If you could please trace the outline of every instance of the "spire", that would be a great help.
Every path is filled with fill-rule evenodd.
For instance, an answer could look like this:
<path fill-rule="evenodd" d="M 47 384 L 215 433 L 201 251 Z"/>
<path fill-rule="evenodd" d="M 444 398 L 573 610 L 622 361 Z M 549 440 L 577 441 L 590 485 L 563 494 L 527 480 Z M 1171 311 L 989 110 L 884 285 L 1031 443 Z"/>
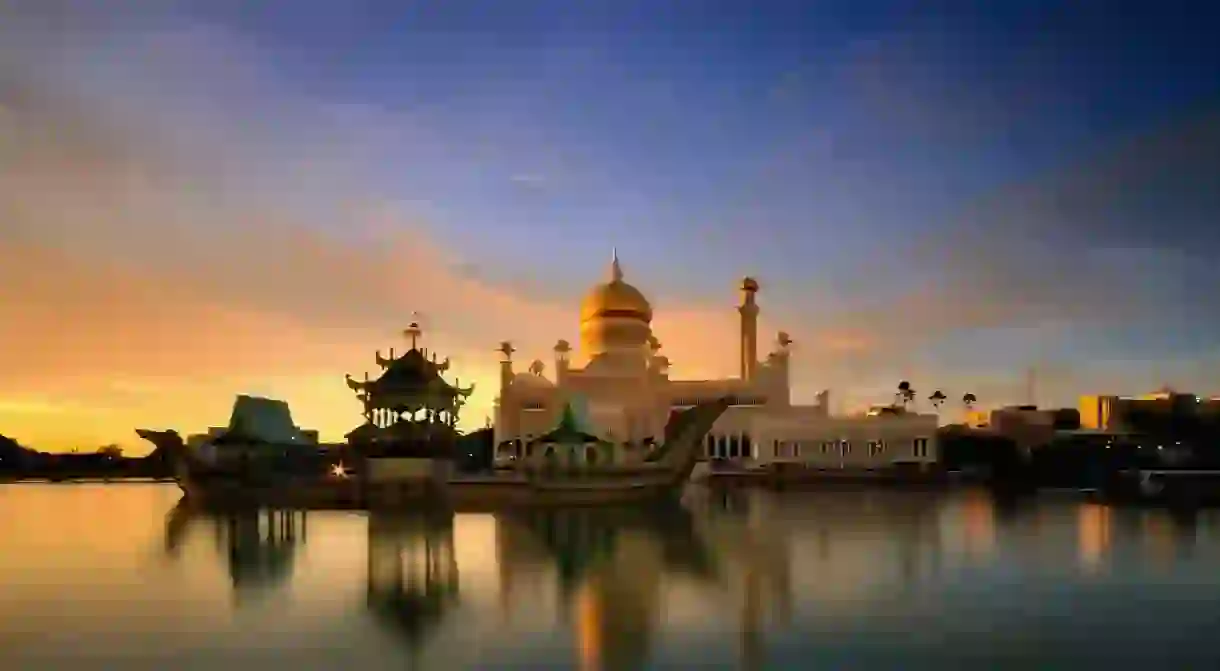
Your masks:
<path fill-rule="evenodd" d="M 419 324 L 419 312 L 412 312 L 412 320 L 408 327 L 403 331 L 403 335 L 410 340 L 412 350 L 417 349 L 418 340 L 422 334 L 422 330 Z"/>
<path fill-rule="evenodd" d="M 611 280 L 613 282 L 621 282 L 623 279 L 623 274 L 617 254 L 617 250 L 616 247 L 612 249 Z"/>
<path fill-rule="evenodd" d="M 559 426 L 560 429 L 566 431 L 573 431 L 577 430 L 577 422 L 574 411 L 570 403 L 565 403 Z"/>

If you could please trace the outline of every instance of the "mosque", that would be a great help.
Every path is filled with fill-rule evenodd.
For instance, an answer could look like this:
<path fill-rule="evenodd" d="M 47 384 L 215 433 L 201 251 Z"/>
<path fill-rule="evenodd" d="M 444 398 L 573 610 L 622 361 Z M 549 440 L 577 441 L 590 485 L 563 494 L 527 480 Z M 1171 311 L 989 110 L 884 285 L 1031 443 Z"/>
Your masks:
<path fill-rule="evenodd" d="M 627 446 L 643 446 L 661 437 L 670 412 L 726 396 L 734 401 L 707 437 L 706 456 L 711 459 L 733 459 L 753 466 L 775 461 L 795 461 L 822 468 L 874 468 L 909 463 L 935 462 L 937 416 L 904 412 L 865 417 L 837 417 L 829 412 L 829 390 L 819 394 L 815 405 L 792 405 L 790 389 L 790 361 L 793 342 L 786 332 L 779 332 L 764 360 L 759 360 L 757 281 L 747 277 L 740 284 L 738 378 L 706 380 L 671 380 L 668 361 L 651 329 L 653 308 L 640 290 L 626 282 L 616 253 L 606 281 L 593 287 L 583 301 L 580 314 L 580 345 L 589 362 L 582 368 L 573 366 L 570 342 L 561 339 L 554 345 L 554 379 L 546 378 L 542 361 L 534 361 L 525 372 L 515 372 L 511 342 L 501 342 L 499 393 L 495 408 L 495 437 L 498 460 L 520 458 L 529 452 L 530 443 L 556 426 L 565 407 L 572 407 L 590 434 Z"/>

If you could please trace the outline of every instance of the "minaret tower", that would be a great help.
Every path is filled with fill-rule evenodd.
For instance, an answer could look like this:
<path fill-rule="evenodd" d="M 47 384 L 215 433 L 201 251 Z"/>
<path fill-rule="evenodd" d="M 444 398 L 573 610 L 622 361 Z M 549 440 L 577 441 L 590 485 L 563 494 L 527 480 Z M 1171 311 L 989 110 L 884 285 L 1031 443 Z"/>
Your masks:
<path fill-rule="evenodd" d="M 572 348 L 569 341 L 560 339 L 553 348 L 555 358 L 556 376 L 556 385 L 561 387 L 565 385 L 570 367 L 570 355 Z"/>
<path fill-rule="evenodd" d="M 751 381 L 755 378 L 758 360 L 757 351 L 758 318 L 759 310 L 756 300 L 756 295 L 759 289 L 758 282 L 753 278 L 747 277 L 742 280 L 741 290 L 742 294 L 742 304 L 737 308 L 740 315 L 740 376 L 742 380 Z"/>
<path fill-rule="evenodd" d="M 502 355 L 500 366 L 500 393 L 502 398 L 514 378 L 512 355 L 516 350 L 509 341 L 502 341 L 498 350 Z"/>

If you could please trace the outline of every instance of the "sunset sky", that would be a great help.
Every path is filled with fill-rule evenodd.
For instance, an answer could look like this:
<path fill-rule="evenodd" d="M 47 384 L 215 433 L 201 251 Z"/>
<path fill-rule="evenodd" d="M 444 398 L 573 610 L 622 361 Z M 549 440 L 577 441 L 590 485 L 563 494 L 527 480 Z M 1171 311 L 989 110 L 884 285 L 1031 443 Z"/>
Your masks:
<path fill-rule="evenodd" d="M 481 426 L 493 400 L 498 341 L 514 341 L 522 369 L 563 337 L 576 342 L 579 299 L 604 273 L 612 249 L 657 310 L 655 328 L 678 378 L 734 374 L 735 286 L 745 273 L 759 277 L 766 343 L 782 327 L 795 339 L 794 397 L 802 402 L 831 387 L 836 411 L 890 399 L 897 380 L 910 379 L 919 392 L 976 393 L 984 405 L 1024 401 L 1026 369 L 1036 368 L 1040 404 L 1073 404 L 1081 392 L 1139 393 L 1167 383 L 1200 394 L 1220 391 L 1220 51 L 1217 10 L 1202 2 L 1096 0 L 984 2 L 693 0 L 315 0 L 0 0 L 0 432 L 45 450 L 119 443 L 139 453 L 136 425 L 192 432 L 225 422 L 235 392 L 287 399 L 299 423 L 335 440 L 362 420 L 342 375 L 374 371 L 373 350 L 404 346 L 399 331 L 420 311 L 428 345 L 453 358 L 456 376 L 479 385 L 466 422 Z"/>

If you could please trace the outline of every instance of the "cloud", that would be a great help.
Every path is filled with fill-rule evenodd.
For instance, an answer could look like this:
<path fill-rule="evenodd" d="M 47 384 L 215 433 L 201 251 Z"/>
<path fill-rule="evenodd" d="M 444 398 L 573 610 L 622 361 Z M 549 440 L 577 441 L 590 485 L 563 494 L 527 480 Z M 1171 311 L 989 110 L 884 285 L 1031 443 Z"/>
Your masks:
<path fill-rule="evenodd" d="M 458 375 L 481 385 L 467 419 L 480 425 L 494 394 L 496 342 L 514 340 L 522 369 L 535 357 L 549 363 L 555 339 L 577 340 L 577 306 L 566 292 L 530 288 L 559 284 L 545 259 L 501 259 L 526 280 L 502 282 L 505 268 L 479 268 L 443 240 L 433 206 L 400 198 L 402 171 L 387 177 L 384 156 L 431 156 L 448 141 L 396 110 L 304 95 L 277 77 L 273 55 L 217 27 L 177 24 L 121 38 L 121 30 L 102 40 L 83 27 L 61 54 L 29 37 L 7 43 L 0 31 L 0 165 L 18 166 L 0 183 L 0 401 L 0 432 L 23 426 L 39 440 L 120 442 L 137 423 L 197 429 L 223 420 L 232 392 L 255 391 L 286 397 L 300 420 L 334 437 L 359 420 L 341 374 L 371 367 L 372 350 L 400 344 L 397 333 L 415 310 L 424 315 L 428 341 L 454 358 Z M 1185 222 L 1203 217 L 1219 147 L 1214 120 L 1171 127 L 1072 167 L 981 198 L 947 222 L 909 222 L 894 243 L 907 256 L 886 261 L 896 280 L 886 291 L 845 278 L 841 295 L 823 296 L 812 288 L 763 290 L 763 340 L 782 327 L 796 339 L 797 398 L 831 386 L 837 397 L 871 396 L 883 401 L 899 376 L 994 396 L 1019 397 L 1021 374 L 998 374 L 994 367 L 926 361 L 925 350 L 969 331 L 1046 329 L 1048 342 L 1073 330 L 1117 329 L 1134 320 L 1154 318 L 1195 295 L 1199 324 L 1216 315 L 1204 298 L 1215 284 L 1209 269 L 1191 259 L 1193 237 L 1182 233 L 1176 245 L 1154 245 L 1148 227 L 1121 206 L 1136 195 Z M 712 302 L 673 299 L 662 290 L 641 285 L 658 310 L 655 329 L 679 377 L 734 375 L 737 326 L 731 294 Z M 1110 380 L 1077 366 L 1054 383 L 1064 390 Z M 1147 199 L 1166 173 L 1186 176 L 1170 200 Z M 47 403 L 39 423 L 16 411 L 32 398 Z M 1172 367 L 1127 375 L 1127 381 L 1189 372 Z M 533 188 L 546 175 L 522 172 L 509 180 Z M 871 258 L 851 271 L 866 276 L 878 261 Z M 629 280 L 638 276 L 630 258 L 623 259 Z M 593 267 L 583 281 L 597 282 L 603 270 Z M 982 352 L 1002 360 L 1004 344 Z M 83 419 L 74 414 L 80 408 L 102 409 Z M 428 172 L 418 159 L 408 174 Z"/>
<path fill-rule="evenodd" d="M 225 117 L 177 116 L 177 102 L 115 110 L 107 93 L 10 65 L 4 70 L 7 80 L 21 83 L 2 100 L 5 145 L 0 145 L 0 163 L 20 166 L 0 187 L 0 322 L 6 325 L 0 350 L 0 422 L 11 422 L 45 440 L 123 440 L 135 425 L 174 425 L 191 431 L 222 421 L 232 392 L 258 390 L 287 397 L 304 425 L 317 424 L 333 438 L 359 420 L 341 374 L 372 366 L 372 349 L 394 346 L 399 331 L 415 310 L 424 315 L 428 342 L 455 359 L 456 375 L 481 384 L 469 420 L 480 425 L 495 392 L 495 344 L 504 338 L 518 342 L 523 366 L 534 356 L 550 361 L 549 347 L 560 337 L 576 341 L 578 306 L 541 299 L 467 273 L 460 251 L 445 248 L 410 203 L 395 201 L 348 170 L 349 163 L 328 160 L 339 139 L 330 125 L 321 126 L 328 141 L 300 150 L 315 160 L 277 163 L 276 146 L 263 153 L 257 139 L 225 124 Z M 735 324 L 732 310 L 671 305 L 655 326 L 660 338 L 683 346 L 673 357 L 677 372 L 713 375 L 731 371 Z M 268 182 L 256 173 L 281 168 L 320 188 L 261 190 Z M 301 108 L 289 121 L 306 130 L 321 117 L 306 99 L 281 101 L 280 108 Z M 64 425 L 79 407 L 101 408 L 106 415 L 68 431 Z M 30 393 L 46 398 L 46 422 L 28 422 Z M 200 123 L 208 141 L 197 144 L 166 140 L 165 128 L 189 137 Z M 345 223 L 342 230 L 318 224 L 309 214 L 317 208 Z M 207 62 L 206 41 L 192 41 L 190 62 Z M 229 100 L 238 118 L 245 98 Z M 361 143 L 378 129 L 360 128 Z M 592 271 L 588 283 L 600 280 L 601 271 Z"/>
<path fill-rule="evenodd" d="M 527 188 L 540 188 L 546 185 L 548 181 L 544 175 L 532 173 L 519 173 L 511 176 L 510 181 L 520 186 Z"/>

